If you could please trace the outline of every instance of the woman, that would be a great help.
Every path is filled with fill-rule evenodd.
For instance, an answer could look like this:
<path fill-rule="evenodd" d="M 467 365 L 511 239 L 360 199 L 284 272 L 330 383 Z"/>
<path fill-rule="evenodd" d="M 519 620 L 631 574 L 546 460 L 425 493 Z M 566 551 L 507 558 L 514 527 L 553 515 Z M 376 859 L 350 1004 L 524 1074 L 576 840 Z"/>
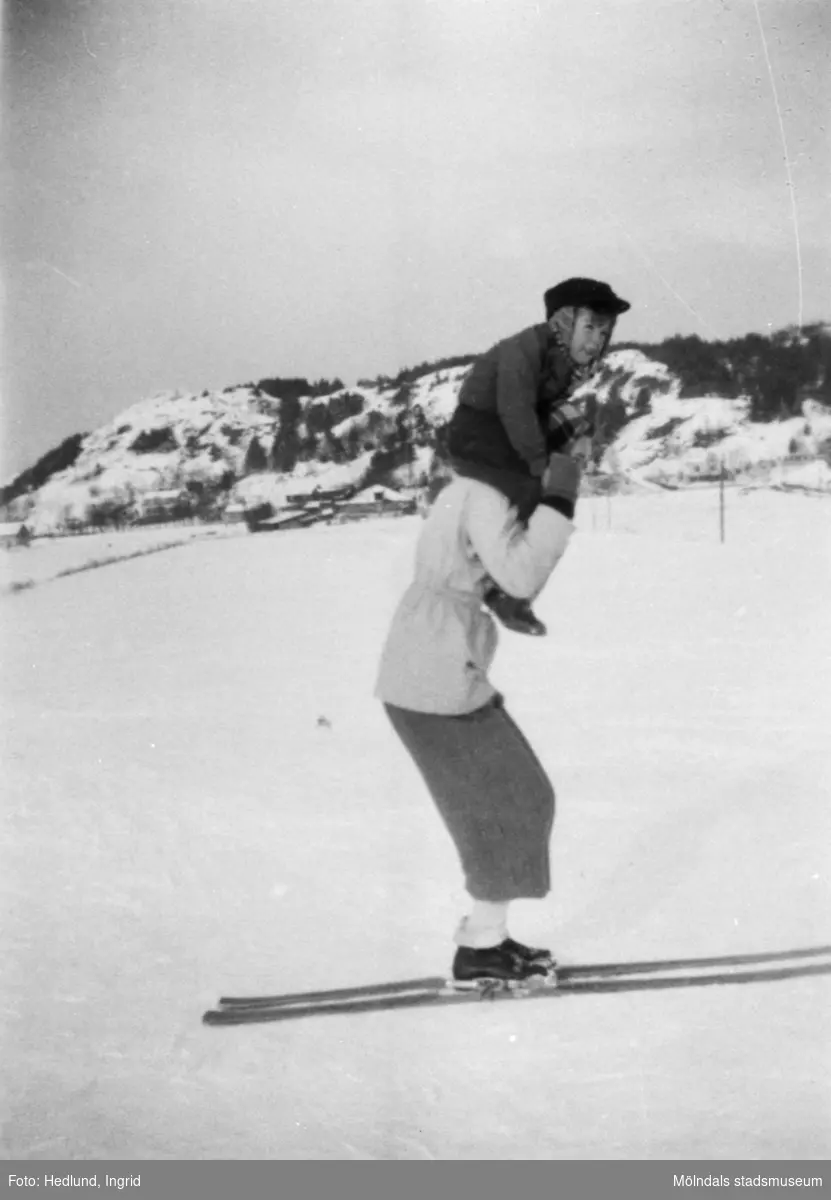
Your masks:
<path fill-rule="evenodd" d="M 525 524 L 507 497 L 496 488 L 473 478 L 457 477 L 440 493 L 423 525 L 416 550 L 415 577 L 397 607 L 383 650 L 376 691 L 395 729 L 423 777 L 456 846 L 473 905 L 457 930 L 453 974 L 457 980 L 495 979 L 516 981 L 548 973 L 554 964 L 549 952 L 524 946 L 508 936 L 507 913 L 512 899 L 544 897 L 549 890 L 549 840 L 554 814 L 554 792 L 544 770 L 487 677 L 497 644 L 496 624 L 482 606 L 485 587 L 493 580 L 509 594 L 531 599 L 539 592 L 566 548 L 571 532 L 580 472 L 578 462 L 564 455 L 552 455 L 542 480 L 542 501 Z"/>

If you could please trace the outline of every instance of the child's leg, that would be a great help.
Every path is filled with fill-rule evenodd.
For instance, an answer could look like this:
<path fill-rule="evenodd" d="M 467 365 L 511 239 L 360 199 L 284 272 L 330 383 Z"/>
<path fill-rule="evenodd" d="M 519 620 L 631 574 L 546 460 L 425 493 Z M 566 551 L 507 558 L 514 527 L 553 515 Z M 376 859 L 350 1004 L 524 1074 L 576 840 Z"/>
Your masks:
<path fill-rule="evenodd" d="M 547 632 L 546 626 L 534 615 L 529 598 L 514 597 L 503 591 L 492 579 L 484 592 L 484 603 L 506 628 L 512 631 L 532 636 L 546 636 Z M 535 479 L 530 485 L 524 488 L 514 487 L 515 505 L 518 520 L 526 526 L 538 505 L 540 489 Z"/>
<path fill-rule="evenodd" d="M 542 481 L 530 473 L 530 469 L 512 447 L 497 415 L 477 412 L 460 405 L 452 418 L 448 446 L 450 465 L 458 475 L 480 481 L 496 489 L 504 495 L 515 510 L 519 521 L 526 525 L 542 496 Z M 484 597 L 486 604 L 503 625 L 514 631 L 538 636 L 546 634 L 545 626 L 533 615 L 528 600 L 509 596 L 492 581 Z"/>
<path fill-rule="evenodd" d="M 466 478 L 475 479 L 492 487 L 503 494 L 517 511 L 520 520 L 525 524 L 538 504 L 542 494 L 542 481 L 534 476 L 452 456 L 448 462 L 456 474 Z"/>

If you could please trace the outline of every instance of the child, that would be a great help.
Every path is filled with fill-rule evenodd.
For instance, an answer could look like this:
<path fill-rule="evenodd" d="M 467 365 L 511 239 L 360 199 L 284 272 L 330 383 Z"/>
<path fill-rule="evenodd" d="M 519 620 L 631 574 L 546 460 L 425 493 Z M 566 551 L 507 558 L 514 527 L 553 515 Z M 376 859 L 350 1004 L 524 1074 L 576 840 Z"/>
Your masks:
<path fill-rule="evenodd" d="M 475 361 L 460 390 L 458 405 L 448 428 L 449 461 L 456 473 L 493 485 L 513 503 L 521 520 L 526 522 L 540 501 L 541 480 L 551 453 L 563 453 L 585 461 L 590 454 L 592 427 L 578 406 L 568 402 L 571 395 L 595 373 L 611 339 L 617 317 L 631 307 L 605 283 L 585 278 L 571 278 L 548 290 L 544 295 L 546 321 L 501 341 Z M 535 616 L 528 601 L 510 596 L 494 584 L 486 593 L 485 602 L 506 627 L 518 632 L 544 636 L 546 628 Z"/>

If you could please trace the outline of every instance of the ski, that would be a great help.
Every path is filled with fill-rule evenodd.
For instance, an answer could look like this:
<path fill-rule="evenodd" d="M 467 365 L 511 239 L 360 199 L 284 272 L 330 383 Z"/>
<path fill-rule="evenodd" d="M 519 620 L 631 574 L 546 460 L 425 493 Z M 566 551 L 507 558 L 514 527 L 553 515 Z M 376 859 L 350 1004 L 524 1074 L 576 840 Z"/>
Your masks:
<path fill-rule="evenodd" d="M 683 970 L 698 970 L 756 965 L 799 959 L 831 956 L 831 945 L 785 951 L 767 952 L 696 958 L 685 958 L 556 966 L 557 978 L 561 983 L 572 979 L 594 977 L 608 977 Z M 434 989 L 447 983 L 445 977 L 428 977 L 327 990 L 302 992 L 279 995 L 224 996 L 219 999 L 220 1007 L 256 1007 L 354 998 L 377 995 L 388 995 L 422 989 Z"/>
<path fill-rule="evenodd" d="M 644 962 L 588 964 L 559 967 L 548 977 L 507 985 L 491 981 L 463 985 L 440 976 L 333 990 L 258 997 L 224 997 L 217 1008 L 203 1014 L 203 1022 L 211 1026 L 283 1021 L 313 1015 L 377 1011 L 434 1005 L 449 1005 L 491 1000 L 563 997 L 573 994 L 601 994 L 640 990 L 662 990 L 716 985 L 770 982 L 831 973 L 831 947 L 817 947 L 795 951 Z M 808 961 L 819 958 L 830 959 L 820 963 Z"/>

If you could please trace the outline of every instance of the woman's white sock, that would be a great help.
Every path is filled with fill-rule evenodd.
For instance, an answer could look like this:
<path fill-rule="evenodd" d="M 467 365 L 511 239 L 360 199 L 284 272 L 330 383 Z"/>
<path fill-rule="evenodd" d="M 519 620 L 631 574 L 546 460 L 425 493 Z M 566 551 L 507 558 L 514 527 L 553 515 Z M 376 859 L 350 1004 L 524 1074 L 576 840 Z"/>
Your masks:
<path fill-rule="evenodd" d="M 507 915 L 509 902 L 493 902 L 474 900 L 470 914 L 462 920 L 456 932 L 455 941 L 457 945 L 470 948 L 483 949 L 500 944 L 507 936 Z"/>

